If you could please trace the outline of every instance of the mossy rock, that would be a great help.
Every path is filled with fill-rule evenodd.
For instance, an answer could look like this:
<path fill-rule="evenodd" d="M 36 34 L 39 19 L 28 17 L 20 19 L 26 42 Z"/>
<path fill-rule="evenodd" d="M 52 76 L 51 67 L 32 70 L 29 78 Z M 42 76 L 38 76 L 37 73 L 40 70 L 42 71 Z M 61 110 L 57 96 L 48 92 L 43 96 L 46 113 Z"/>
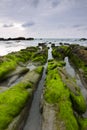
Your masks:
<path fill-rule="evenodd" d="M 55 105 L 56 108 L 55 108 L 57 112 L 56 117 L 56 122 L 63 122 L 64 124 L 64 130 L 71 130 L 69 129 L 75 130 L 79 130 L 79 127 L 77 121 L 73 112 L 72 103 L 70 99 L 70 92 L 69 90 L 64 83 L 63 83 L 61 78 L 59 74 L 58 75 L 58 70 L 56 66 L 53 70 L 52 67 L 52 66 L 54 66 L 53 60 L 51 64 L 51 62 L 48 62 L 48 68 L 47 72 L 48 71 L 45 84 L 46 88 L 45 89 L 44 98 L 47 103 Z M 60 128 L 58 127 L 58 129 L 62 129 Z M 51 67 L 49 67 L 50 65 Z"/>
<path fill-rule="evenodd" d="M 53 57 L 59 60 L 62 60 L 68 55 L 69 51 L 69 46 L 65 46 L 61 45 L 63 46 L 56 46 L 52 48 L 52 53 Z"/>
<path fill-rule="evenodd" d="M 44 64 L 46 62 L 46 58 L 43 57 L 43 56 L 39 56 L 32 59 L 33 62 L 41 62 L 39 63 Z"/>
<path fill-rule="evenodd" d="M 74 130 L 79 130 L 79 127 L 77 121 L 73 112 L 72 105 L 72 103 L 68 100 L 63 100 L 59 102 L 59 114 L 58 115 L 62 121 L 63 120 L 65 123 L 65 130 L 71 130 L 69 129 Z"/>
<path fill-rule="evenodd" d="M 25 49 L 23 49 L 17 52 L 13 52 L 8 54 L 7 55 L 2 57 L 1 60 L 2 58 L 2 62 L 0 64 L 0 81 L 4 80 L 7 76 L 15 70 L 16 70 L 17 65 L 18 66 L 21 66 L 20 63 L 22 64 L 22 63 L 24 64 L 28 61 L 30 60 L 34 62 L 37 62 L 41 64 L 45 64 L 47 60 L 48 52 L 48 50 L 46 46 L 45 47 L 45 48 L 41 50 L 39 49 L 41 48 L 35 47 L 29 47 Z M 40 53 L 40 54 L 38 53 L 39 51 Z"/>
<path fill-rule="evenodd" d="M 24 63 L 28 61 L 28 60 L 32 60 L 32 55 L 37 52 L 39 48 L 35 47 L 28 47 L 27 49 L 23 49 L 17 52 L 13 52 L 8 54 L 7 55 L 2 57 L 3 60 L 2 61 L 0 64 L 0 81 L 6 78 L 6 76 L 10 73 L 15 70 L 19 63 L 22 62 Z"/>
<path fill-rule="evenodd" d="M 40 62 L 41 64 L 45 64 L 47 60 L 48 54 L 48 50 L 46 46 L 45 49 L 43 49 L 37 52 L 32 55 L 32 61 L 35 62 Z"/>
<path fill-rule="evenodd" d="M 11 60 L 12 61 L 4 62 L 0 65 L 0 81 L 4 79 L 6 76 L 8 74 L 14 70 L 15 70 L 15 69 L 17 65 L 17 63 L 16 62 Z"/>
<path fill-rule="evenodd" d="M 78 112 L 78 114 L 81 114 L 85 112 L 86 110 L 86 102 L 82 94 L 81 93 L 79 86 L 77 86 L 77 85 L 73 78 L 69 75 L 67 73 L 65 70 L 66 69 L 58 68 L 58 71 L 62 79 L 62 80 L 66 85 L 66 86 L 70 91 L 70 95 L 71 101 L 73 105 L 74 110 Z"/>
<path fill-rule="evenodd" d="M 70 96 L 71 98 L 72 103 L 74 108 L 77 112 L 79 114 L 85 113 L 86 109 L 86 102 L 82 94 L 80 93 L 77 95 L 75 95 L 75 94 L 71 92 Z"/>
<path fill-rule="evenodd" d="M 80 130 L 87 130 L 87 118 L 78 117 L 77 119 L 80 127 Z"/>
<path fill-rule="evenodd" d="M 85 76 L 85 81 L 87 81 L 87 76 L 86 78 L 87 72 L 86 74 L 87 70 L 87 65 L 86 67 L 87 63 L 87 50 L 85 50 L 83 46 L 71 45 L 70 46 L 70 52 L 69 50 L 68 56 L 73 64 L 76 68 L 81 74 L 82 76 L 83 74 L 83 80 Z M 81 70 L 83 71 L 80 71 Z"/>
<path fill-rule="evenodd" d="M 28 72 L 19 83 L 13 86 L 7 90 L 1 93 L 0 94 L 0 130 L 5 130 L 8 126 L 13 120 L 13 119 L 19 115 L 21 111 L 25 106 L 28 100 L 31 100 L 33 92 L 34 92 L 36 85 L 38 82 L 41 76 L 43 68 L 41 65 L 40 67 L 39 67 L 35 70 L 31 71 L 33 72 Z"/>
<path fill-rule="evenodd" d="M 53 60 L 49 60 L 48 63 L 49 63 L 47 68 L 49 69 L 47 70 L 52 70 L 58 67 L 62 67 L 65 66 L 66 63 L 65 62 L 61 60 L 62 61 Z"/>
<path fill-rule="evenodd" d="M 39 66 L 39 67 L 35 69 L 36 72 L 40 74 L 41 74 L 43 70 L 43 66 Z"/>
<path fill-rule="evenodd" d="M 15 117 L 19 114 L 21 110 L 24 106 L 28 98 L 29 98 L 31 94 L 32 93 L 28 91 L 27 92 L 26 87 L 29 85 L 27 84 L 20 83 L 18 84 L 6 91 L 1 93 L 0 96 L 0 130 L 5 130 L 3 129 L 7 128 L 8 125 L 14 118 Z"/>

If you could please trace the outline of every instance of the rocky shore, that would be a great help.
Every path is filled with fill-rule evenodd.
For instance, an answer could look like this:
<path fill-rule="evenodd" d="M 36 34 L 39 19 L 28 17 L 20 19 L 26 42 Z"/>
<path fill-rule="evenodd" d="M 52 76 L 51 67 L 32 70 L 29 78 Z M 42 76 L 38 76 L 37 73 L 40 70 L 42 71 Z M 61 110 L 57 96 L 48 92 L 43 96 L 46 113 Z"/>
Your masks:
<path fill-rule="evenodd" d="M 35 92 L 38 86 L 38 84 L 42 76 L 44 66 L 47 62 L 46 78 L 45 82 L 44 80 L 43 91 L 40 103 L 39 105 L 40 111 L 42 118 L 42 122 L 41 129 L 44 130 L 71 130 L 69 129 L 76 130 L 86 130 L 87 128 L 87 116 L 85 117 L 83 116 L 87 110 L 87 101 L 82 94 L 80 86 L 77 85 L 76 79 L 71 76 L 66 70 L 65 68 L 66 64 L 64 61 L 65 57 L 68 57 L 70 62 L 75 69 L 78 72 L 86 87 L 87 83 L 87 48 L 78 45 L 72 44 L 73 45 L 65 44 L 66 45 L 60 44 L 60 46 L 55 46 L 55 44 L 50 44 L 49 48 L 48 48 L 46 43 L 39 43 L 37 47 L 29 47 L 25 49 L 23 49 L 17 52 L 13 52 L 4 56 L 0 57 L 0 130 L 21 130 L 24 128 L 29 112 L 34 95 Z M 52 53 L 53 59 L 49 59 L 48 56 L 48 52 L 50 48 L 51 45 L 52 47 Z"/>

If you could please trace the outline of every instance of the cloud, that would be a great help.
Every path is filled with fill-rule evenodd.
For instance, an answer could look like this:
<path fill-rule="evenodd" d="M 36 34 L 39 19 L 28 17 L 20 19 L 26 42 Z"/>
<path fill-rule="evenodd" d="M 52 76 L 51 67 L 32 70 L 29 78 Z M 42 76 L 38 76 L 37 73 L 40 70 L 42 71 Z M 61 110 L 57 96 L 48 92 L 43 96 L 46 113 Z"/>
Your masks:
<path fill-rule="evenodd" d="M 41 0 L 31 0 L 31 4 L 35 7 L 37 7 L 40 1 Z"/>
<path fill-rule="evenodd" d="M 35 25 L 35 23 L 33 22 L 28 22 L 23 24 L 22 23 L 22 27 L 30 27 Z"/>
<path fill-rule="evenodd" d="M 87 25 L 85 24 L 75 24 L 77 25 L 73 25 L 72 28 L 77 30 L 78 31 L 87 31 Z"/>
<path fill-rule="evenodd" d="M 75 28 L 79 28 L 85 26 L 81 24 L 76 24 L 71 27 Z"/>
<path fill-rule="evenodd" d="M 87 26 L 82 26 L 84 27 L 78 28 L 78 31 L 87 31 Z"/>
<path fill-rule="evenodd" d="M 5 28 L 9 28 L 15 26 L 12 24 L 4 24 L 3 27 Z"/>
<path fill-rule="evenodd" d="M 86 15 L 87 9 L 87 0 L 47 0 L 1 0 L 0 3 L 0 35 L 2 32 L 6 32 L 2 34 L 5 36 L 7 31 L 12 32 L 9 34 L 12 34 L 13 29 L 17 32 L 19 29 L 19 32 L 23 31 L 26 35 L 31 34 L 33 35 L 36 32 L 37 37 L 42 34 L 45 35 L 47 30 L 48 32 L 47 36 L 48 35 L 50 36 L 54 35 L 53 36 L 57 35 L 57 31 L 59 37 L 60 31 L 66 33 L 64 32 L 70 32 L 70 30 L 74 30 L 72 31 L 72 35 L 76 34 L 75 31 L 77 31 L 79 29 L 85 28 L 86 24 L 87 26 L 87 13 Z M 69 34 L 67 33 L 67 38 Z M 83 34 L 83 32 L 79 34 Z M 15 33 L 16 36 L 17 33 Z M 87 33 L 84 34 L 87 35 Z M 65 31 L 62 30 L 67 30 Z M 84 24 L 84 28 L 83 26 Z M 85 30 L 87 29 L 83 29 Z M 52 30 L 56 30 L 54 31 Z M 12 23 L 14 24 L 11 24 Z M 51 34 L 50 32 L 51 31 Z M 8 33 L 7 34 L 8 36 Z M 62 36 L 62 33 L 61 34 Z M 53 33 L 52 32 L 53 31 Z"/>
<path fill-rule="evenodd" d="M 81 29 L 87 31 L 87 25 L 86 27 L 85 27 Z"/>
<path fill-rule="evenodd" d="M 52 6 L 53 8 L 58 6 L 59 4 L 60 6 L 61 1 L 59 0 L 52 0 Z"/>

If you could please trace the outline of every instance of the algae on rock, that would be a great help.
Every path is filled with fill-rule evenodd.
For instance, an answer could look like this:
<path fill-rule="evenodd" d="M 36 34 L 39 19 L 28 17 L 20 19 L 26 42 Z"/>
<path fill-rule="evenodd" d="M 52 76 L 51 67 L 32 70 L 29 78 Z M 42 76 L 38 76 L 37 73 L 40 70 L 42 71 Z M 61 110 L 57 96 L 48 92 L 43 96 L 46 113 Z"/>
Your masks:
<path fill-rule="evenodd" d="M 71 130 L 69 129 L 75 130 L 79 130 L 79 127 L 77 121 L 73 112 L 72 104 L 70 100 L 70 92 L 69 90 L 63 82 L 59 74 L 58 73 L 58 68 L 56 67 L 62 66 L 61 63 L 62 62 L 51 61 L 53 62 L 48 62 L 47 76 L 46 79 L 45 85 L 46 87 L 44 93 L 44 99 L 46 103 L 51 104 L 55 106 L 56 117 L 55 116 L 56 120 L 56 129 L 59 130 Z M 57 122 L 61 122 L 58 124 L 63 124 L 59 126 L 57 123 Z M 57 65 L 54 67 L 53 67 L 56 62 Z M 43 112 L 43 117 L 44 115 L 44 110 Z M 48 119 L 49 121 L 49 116 Z M 43 125 L 45 125 L 44 123 Z M 47 129 L 49 130 L 49 128 Z M 44 104 L 43 105 L 44 107 Z M 50 107 L 49 108 L 50 110 Z"/>
<path fill-rule="evenodd" d="M 31 100 L 33 93 L 36 88 L 37 83 L 38 83 L 41 76 L 42 75 L 43 67 L 39 66 L 41 67 L 38 67 L 37 69 L 27 73 L 22 80 L 23 81 L 21 81 L 17 84 L 13 86 L 7 90 L 1 93 L 0 96 L 0 130 L 2 130 L 6 129 L 11 122 L 12 122 L 15 117 L 19 115 L 22 110 L 25 106 L 28 100 Z M 39 71 L 39 72 L 37 71 L 38 69 Z M 33 79 L 32 77 L 33 75 Z"/>

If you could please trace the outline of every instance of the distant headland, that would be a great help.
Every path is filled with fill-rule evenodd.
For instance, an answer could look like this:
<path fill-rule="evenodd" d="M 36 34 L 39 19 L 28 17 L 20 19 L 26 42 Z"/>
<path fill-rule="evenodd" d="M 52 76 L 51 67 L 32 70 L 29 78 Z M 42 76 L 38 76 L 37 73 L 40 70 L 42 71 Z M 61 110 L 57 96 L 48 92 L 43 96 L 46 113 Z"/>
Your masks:
<path fill-rule="evenodd" d="M 30 38 L 21 37 L 17 37 L 15 38 L 0 38 L 0 41 L 4 41 L 17 40 L 33 40 L 35 39 L 30 37 Z"/>
<path fill-rule="evenodd" d="M 87 39 L 87 38 L 81 38 L 80 41 L 86 41 Z"/>

